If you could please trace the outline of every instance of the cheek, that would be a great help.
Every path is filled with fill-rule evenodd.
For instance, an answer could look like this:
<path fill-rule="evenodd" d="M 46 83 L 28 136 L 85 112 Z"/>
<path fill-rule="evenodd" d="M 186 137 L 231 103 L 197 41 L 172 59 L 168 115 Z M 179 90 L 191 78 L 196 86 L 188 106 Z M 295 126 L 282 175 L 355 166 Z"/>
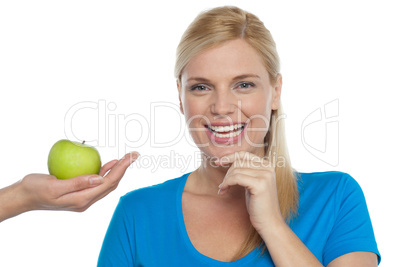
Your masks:
<path fill-rule="evenodd" d="M 260 101 L 254 101 L 251 103 L 244 103 L 243 108 L 244 115 L 246 116 L 249 121 L 248 130 L 248 137 L 252 139 L 258 143 L 260 139 L 264 138 L 269 129 L 270 124 L 271 110 L 271 106 L 269 101 L 261 101 L 262 98 L 260 98 Z"/>
<path fill-rule="evenodd" d="M 195 127 L 199 127 L 199 124 L 203 121 L 205 116 L 202 114 L 206 114 L 203 111 L 203 107 L 205 108 L 204 106 L 200 105 L 200 101 L 186 101 L 183 103 L 184 113 L 185 119 L 188 126 L 193 128 Z"/>
<path fill-rule="evenodd" d="M 241 101 L 241 109 L 248 113 L 253 114 L 269 114 L 272 107 L 272 97 L 271 95 L 272 87 L 262 86 L 264 88 L 259 88 L 257 92 L 255 94 L 242 96 L 239 100 Z"/>
<path fill-rule="evenodd" d="M 257 118 L 269 118 L 271 113 L 271 105 L 269 101 L 261 101 L 262 98 L 259 99 L 254 101 L 246 101 L 248 102 L 243 101 L 241 109 L 244 114 L 250 119 Z"/>

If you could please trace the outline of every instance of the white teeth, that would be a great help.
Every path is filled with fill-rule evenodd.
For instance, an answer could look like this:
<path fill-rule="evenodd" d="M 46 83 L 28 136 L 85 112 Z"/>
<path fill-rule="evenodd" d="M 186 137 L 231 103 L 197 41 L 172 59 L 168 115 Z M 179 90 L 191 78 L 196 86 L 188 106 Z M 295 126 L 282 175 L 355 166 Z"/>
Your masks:
<path fill-rule="evenodd" d="M 242 131 L 245 125 L 246 124 L 241 123 L 239 124 L 238 124 L 227 126 L 209 126 L 209 128 L 214 136 L 221 138 L 229 138 L 238 136 Z M 223 134 L 221 133 L 224 132 L 228 132 L 230 133 Z"/>
<path fill-rule="evenodd" d="M 209 126 L 209 128 L 215 132 L 230 132 L 238 129 L 243 127 L 245 125 L 241 123 L 239 124 L 238 124 L 227 126 Z"/>
<path fill-rule="evenodd" d="M 227 134 L 222 134 L 214 132 L 212 132 L 214 136 L 221 138 L 227 138 L 234 137 L 238 136 L 241 132 L 241 130 L 237 130 L 239 131 L 229 133 Z"/>

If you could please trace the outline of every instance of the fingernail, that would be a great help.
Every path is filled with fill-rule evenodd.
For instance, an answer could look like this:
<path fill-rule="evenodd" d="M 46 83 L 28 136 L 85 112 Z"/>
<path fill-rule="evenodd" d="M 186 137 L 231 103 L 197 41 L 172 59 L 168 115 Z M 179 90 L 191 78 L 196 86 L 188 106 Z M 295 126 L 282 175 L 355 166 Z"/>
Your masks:
<path fill-rule="evenodd" d="M 138 152 L 131 152 L 130 159 L 132 162 L 136 160 L 140 155 Z"/>
<path fill-rule="evenodd" d="M 90 185 L 97 186 L 95 185 L 99 185 L 103 183 L 104 179 L 102 176 L 92 176 L 94 177 L 90 177 L 89 180 Z"/>
<path fill-rule="evenodd" d="M 228 190 L 226 189 L 219 189 L 218 191 L 218 195 L 222 195 Z"/>

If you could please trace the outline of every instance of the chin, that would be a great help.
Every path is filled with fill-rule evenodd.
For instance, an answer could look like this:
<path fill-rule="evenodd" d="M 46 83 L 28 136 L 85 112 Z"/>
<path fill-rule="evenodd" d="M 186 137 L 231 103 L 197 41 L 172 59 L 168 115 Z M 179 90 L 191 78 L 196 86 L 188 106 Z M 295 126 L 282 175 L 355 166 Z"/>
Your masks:
<path fill-rule="evenodd" d="M 235 145 L 223 147 L 218 147 L 214 146 L 213 148 L 204 147 L 206 148 L 200 148 L 201 151 L 204 156 L 208 158 L 215 159 L 219 159 L 223 157 L 237 152 L 241 152 L 244 151 L 249 152 L 253 154 L 263 156 L 264 154 L 264 148 L 263 146 L 259 147 L 245 147 L 235 144 Z"/>

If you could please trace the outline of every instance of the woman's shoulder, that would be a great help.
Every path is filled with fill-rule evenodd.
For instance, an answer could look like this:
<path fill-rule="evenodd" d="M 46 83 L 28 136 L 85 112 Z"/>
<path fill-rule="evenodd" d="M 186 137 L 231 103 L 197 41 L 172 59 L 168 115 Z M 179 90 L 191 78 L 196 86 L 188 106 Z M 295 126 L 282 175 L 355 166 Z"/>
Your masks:
<path fill-rule="evenodd" d="M 299 191 L 299 206 L 301 214 L 307 210 L 314 210 L 321 213 L 324 210 L 331 210 L 330 216 L 338 214 L 343 210 L 349 210 L 354 207 L 366 206 L 363 191 L 355 179 L 350 175 L 348 173 L 336 171 L 330 171 L 328 172 L 299 173 L 298 187 Z"/>
<path fill-rule="evenodd" d="M 299 188 L 299 190 L 304 190 L 308 189 L 316 191 L 318 190 L 322 191 L 323 190 L 337 191 L 342 190 L 342 191 L 347 190 L 360 190 L 360 187 L 357 181 L 349 174 L 345 172 L 337 171 L 327 171 L 323 172 L 312 172 L 308 173 L 304 172 L 297 172 L 297 176 Z"/>
<path fill-rule="evenodd" d="M 324 171 L 322 172 L 296 172 L 296 176 L 297 176 L 299 182 L 306 183 L 332 183 L 354 181 L 356 180 L 349 174 L 345 172 L 337 171 Z"/>

